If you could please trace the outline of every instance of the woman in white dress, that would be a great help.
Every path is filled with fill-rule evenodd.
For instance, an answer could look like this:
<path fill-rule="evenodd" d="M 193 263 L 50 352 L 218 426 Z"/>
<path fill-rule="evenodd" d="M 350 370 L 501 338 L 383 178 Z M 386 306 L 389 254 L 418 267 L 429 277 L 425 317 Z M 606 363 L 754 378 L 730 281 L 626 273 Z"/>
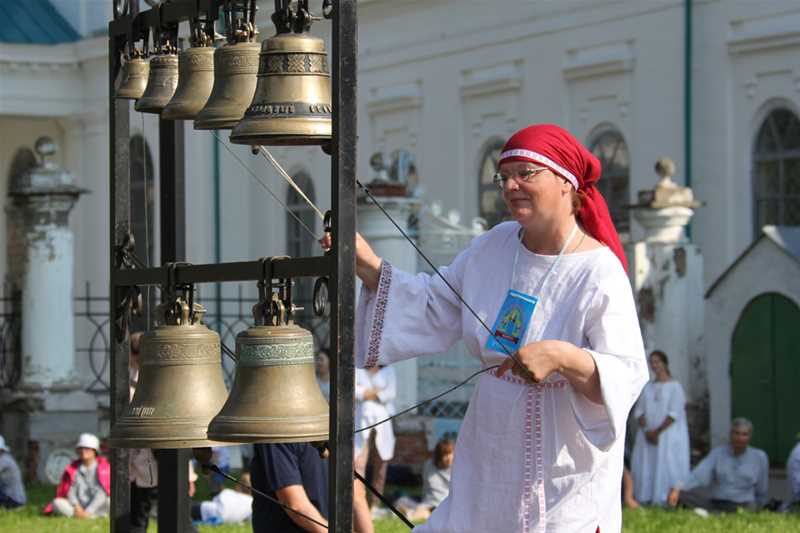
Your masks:
<path fill-rule="evenodd" d="M 442 273 L 443 277 L 403 273 L 376 255 L 363 238 L 356 237 L 356 270 L 363 283 L 356 315 L 356 354 L 358 366 L 373 367 L 427 354 L 441 354 L 461 338 L 469 352 L 487 369 L 478 379 L 456 443 L 449 495 L 415 531 L 444 533 L 619 532 L 621 528 L 620 490 L 626 418 L 647 379 L 646 361 L 624 255 L 606 205 L 595 184 L 601 173 L 600 162 L 567 131 L 555 125 L 532 125 L 511 136 L 500 155 L 495 180 L 514 220 L 500 224 L 475 240 Z"/>
<path fill-rule="evenodd" d="M 632 459 L 632 469 L 635 497 L 640 503 L 665 506 L 670 488 L 677 485 L 688 476 L 690 469 L 690 451 L 684 391 L 680 383 L 673 379 L 669 371 L 668 358 L 664 352 L 656 350 L 650 354 L 650 365 L 655 379 L 647 384 L 633 412 L 639 427 L 636 437 Z"/>
<path fill-rule="evenodd" d="M 370 426 L 394 414 L 394 402 L 396 395 L 396 377 L 394 369 L 388 366 L 356 370 L 355 381 L 355 397 L 357 401 L 355 417 L 355 427 L 360 428 Z M 382 493 L 385 485 L 388 462 L 394 457 L 395 437 L 391 422 L 386 422 L 366 432 L 360 432 L 355 435 L 354 444 L 355 452 L 354 469 L 366 478 L 367 466 L 371 465 L 372 476 L 370 482 L 375 490 Z M 367 497 L 371 511 L 376 503 L 368 492 Z"/>

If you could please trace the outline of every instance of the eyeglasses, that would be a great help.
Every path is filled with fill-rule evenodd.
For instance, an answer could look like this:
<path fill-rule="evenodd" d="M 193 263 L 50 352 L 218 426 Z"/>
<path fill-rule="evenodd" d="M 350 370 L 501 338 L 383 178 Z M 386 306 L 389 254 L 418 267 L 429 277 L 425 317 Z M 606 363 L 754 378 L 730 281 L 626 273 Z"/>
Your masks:
<path fill-rule="evenodd" d="M 528 167 L 515 172 L 496 172 L 493 177 L 493 182 L 499 189 L 503 189 L 507 180 L 513 178 L 518 183 L 524 182 L 529 183 L 535 176 L 548 169 L 545 167 L 538 167 L 532 168 Z"/>

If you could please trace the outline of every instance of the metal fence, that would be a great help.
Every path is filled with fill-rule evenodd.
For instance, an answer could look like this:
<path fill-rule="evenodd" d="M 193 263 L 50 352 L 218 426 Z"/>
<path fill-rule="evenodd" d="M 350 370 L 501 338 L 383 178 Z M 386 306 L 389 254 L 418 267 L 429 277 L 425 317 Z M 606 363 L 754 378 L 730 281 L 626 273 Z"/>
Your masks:
<path fill-rule="evenodd" d="M 21 378 L 21 348 L 20 344 L 21 334 L 21 292 L 14 290 L 9 284 L 4 284 L 0 296 L 0 388 L 13 388 Z"/>
<path fill-rule="evenodd" d="M 91 283 L 86 283 L 82 291 L 74 297 L 76 370 L 80 371 L 88 366 L 87 391 L 99 395 L 108 394 L 110 390 L 110 337 L 108 305 L 108 297 L 92 291 Z M 5 286 L 0 297 L 0 388 L 14 389 L 22 375 L 21 357 L 21 294 Z M 253 297 L 254 291 L 248 291 L 240 284 L 232 297 L 228 295 L 217 298 L 206 299 L 203 303 L 209 310 L 203 321 L 211 329 L 219 333 L 222 344 L 234 349 L 236 335 L 253 324 L 251 310 L 257 300 Z M 326 318 L 313 317 L 308 302 L 298 302 L 304 309 L 295 320 L 313 333 L 316 349 L 328 347 L 328 322 Z M 234 377 L 235 363 L 223 355 L 223 366 L 226 383 L 230 388 Z M 156 295 L 154 290 L 151 299 Z"/>

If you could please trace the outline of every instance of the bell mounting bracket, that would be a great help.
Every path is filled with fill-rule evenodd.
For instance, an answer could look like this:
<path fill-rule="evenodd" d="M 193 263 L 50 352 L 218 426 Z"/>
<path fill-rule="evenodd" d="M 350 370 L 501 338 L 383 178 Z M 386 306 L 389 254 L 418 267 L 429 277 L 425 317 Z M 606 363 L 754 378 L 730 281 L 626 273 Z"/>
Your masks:
<path fill-rule="evenodd" d="M 224 20 L 227 42 L 231 44 L 242 42 L 254 42 L 255 38 L 258 33 L 255 21 L 255 14 L 257 9 L 256 0 L 224 0 L 223 8 L 224 14 Z"/>
<path fill-rule="evenodd" d="M 259 301 L 253 307 L 254 320 L 257 325 L 273 325 L 277 326 L 293 324 L 293 314 L 304 309 L 293 304 L 292 295 L 293 280 L 289 277 L 274 278 L 274 263 L 291 258 L 287 256 L 277 256 L 275 257 L 265 257 L 258 260 L 261 267 L 261 276 L 258 282 Z"/>
<path fill-rule="evenodd" d="M 313 22 L 322 19 L 312 15 L 309 6 L 309 0 L 297 0 L 296 4 L 296 8 L 293 9 L 291 0 L 275 0 L 275 10 L 271 17 L 278 34 L 294 32 L 295 33 L 303 33 L 309 31 Z M 326 5 L 323 3 L 323 17 L 330 18 L 326 13 Z"/>
<path fill-rule="evenodd" d="M 165 307 L 165 319 L 167 323 L 188 324 L 198 323 L 202 317 L 203 308 L 194 303 L 194 285 L 190 283 L 178 283 L 177 278 L 177 270 L 181 267 L 192 266 L 189 262 L 172 262 L 165 265 L 166 280 L 161 287 L 162 303 Z"/>

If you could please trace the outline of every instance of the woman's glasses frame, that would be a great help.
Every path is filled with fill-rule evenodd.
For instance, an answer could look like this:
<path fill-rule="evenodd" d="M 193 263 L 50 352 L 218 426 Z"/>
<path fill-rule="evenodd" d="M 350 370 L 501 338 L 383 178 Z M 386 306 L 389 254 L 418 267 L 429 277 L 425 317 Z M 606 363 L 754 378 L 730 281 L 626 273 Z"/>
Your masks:
<path fill-rule="evenodd" d="M 493 182 L 500 190 L 504 190 L 506 181 L 513 178 L 518 184 L 531 182 L 537 175 L 548 169 L 545 167 L 527 167 L 514 172 L 496 172 L 493 177 Z"/>

